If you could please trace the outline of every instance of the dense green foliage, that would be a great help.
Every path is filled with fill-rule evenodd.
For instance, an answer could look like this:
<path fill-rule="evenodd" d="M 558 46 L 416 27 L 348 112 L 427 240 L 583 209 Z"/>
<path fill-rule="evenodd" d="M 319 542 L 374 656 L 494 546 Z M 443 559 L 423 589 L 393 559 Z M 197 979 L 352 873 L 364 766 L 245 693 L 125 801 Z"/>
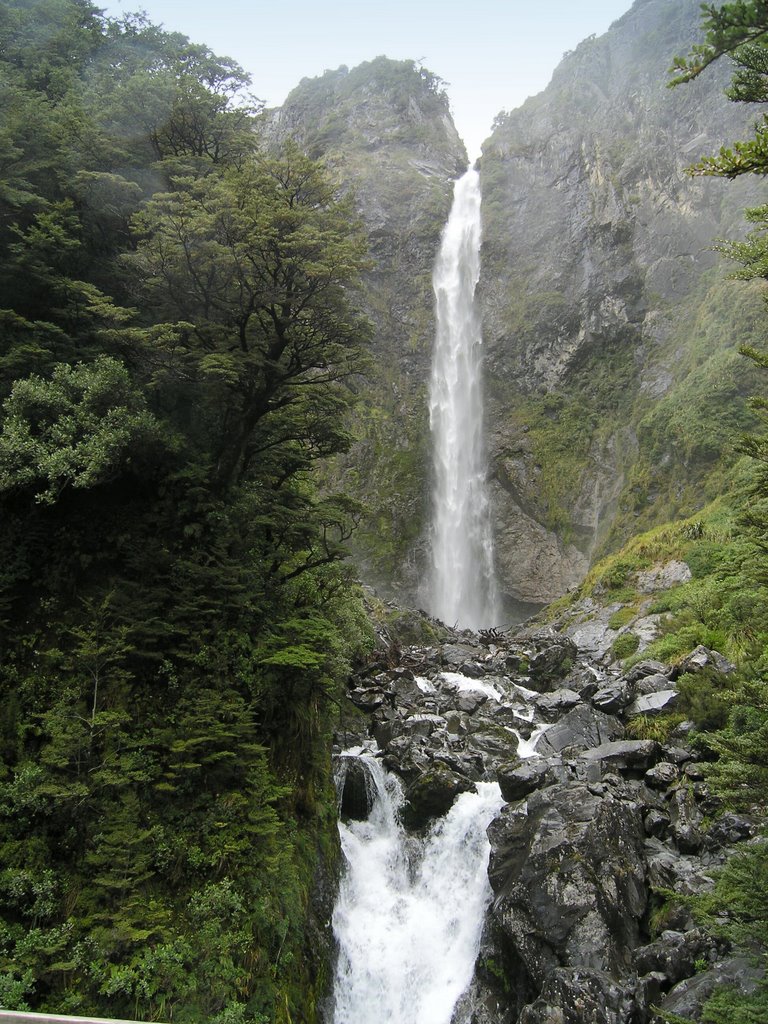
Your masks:
<path fill-rule="evenodd" d="M 765 820 L 768 806 L 768 500 L 768 402 L 761 396 L 752 399 L 753 422 L 747 425 L 724 393 L 708 412 L 705 402 L 698 402 L 705 423 L 718 418 L 718 430 L 745 431 L 734 447 L 748 456 L 727 479 L 728 487 L 721 498 L 695 518 L 634 539 L 622 552 L 595 568 L 584 589 L 613 596 L 631 607 L 662 616 L 662 635 L 635 658 L 652 656 L 674 663 L 699 643 L 723 652 L 735 660 L 739 670 L 726 676 L 712 670 L 681 676 L 679 708 L 697 727 L 696 741 L 708 757 L 707 778 L 726 806 Z M 735 101 L 764 102 L 768 96 L 768 5 L 758 0 L 739 0 L 719 6 L 703 5 L 704 42 L 688 57 L 676 59 L 674 84 L 691 80 L 725 53 L 733 58 L 735 69 L 728 95 Z M 768 953 L 767 844 L 764 838 L 735 855 L 717 875 L 712 892 L 689 900 L 700 920 L 715 933 L 755 959 L 764 970 Z M 745 173 L 768 174 L 765 115 L 755 127 L 755 136 L 693 166 L 691 173 L 732 178 Z M 756 1024 L 768 1015 L 768 981 L 764 978 L 751 995 L 721 988 L 705 1004 L 701 1019 L 706 1024 Z M 763 297 L 768 268 L 765 207 L 747 211 L 757 229 L 742 243 L 723 243 L 722 251 L 743 266 L 735 277 L 760 282 Z M 684 558 L 692 572 L 692 579 L 648 605 L 633 588 L 636 570 L 674 558 Z M 742 352 L 753 365 L 768 367 L 765 353 L 742 343 Z M 723 442 L 707 428 L 700 435 L 714 450 Z M 657 738 L 663 738 L 664 721 L 656 719 Z M 729 374 L 735 396 L 738 369 Z"/>
<path fill-rule="evenodd" d="M 362 234 L 320 167 L 290 145 L 263 150 L 246 76 L 235 64 L 137 17 L 107 21 L 88 0 L 11 0 L 0 7 L 0 609 L 0 1006 L 13 1008 L 185 1021 L 311 1021 L 326 978 L 321 947 L 308 938 L 309 894 L 321 860 L 331 871 L 335 854 L 328 737 L 339 681 L 368 634 L 362 608 L 338 556 L 360 513 L 345 496 L 317 492 L 314 465 L 347 448 L 346 415 L 368 328 L 350 299 L 364 258 Z"/>

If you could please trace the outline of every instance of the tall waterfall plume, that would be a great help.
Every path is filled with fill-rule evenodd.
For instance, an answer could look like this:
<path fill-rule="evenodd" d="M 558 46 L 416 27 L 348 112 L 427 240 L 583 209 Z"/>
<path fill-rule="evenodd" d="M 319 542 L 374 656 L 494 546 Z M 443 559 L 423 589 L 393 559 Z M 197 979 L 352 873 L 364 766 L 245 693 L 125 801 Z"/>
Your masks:
<path fill-rule="evenodd" d="M 483 439 L 483 412 L 481 366 L 482 334 L 474 299 L 480 270 L 481 196 L 478 173 L 470 168 L 455 186 L 453 206 L 443 234 L 433 274 L 437 325 L 430 389 L 430 424 L 433 448 L 434 487 L 431 537 L 432 569 L 427 600 L 430 612 L 448 624 L 473 628 L 498 625 L 499 603 L 495 577 L 489 500 L 486 485 L 486 463 Z"/>
<path fill-rule="evenodd" d="M 346 865 L 332 922 L 339 949 L 334 991 L 333 1024 L 451 1024 L 456 1004 L 471 982 L 486 910 L 492 895 L 486 872 L 491 847 L 485 831 L 503 803 L 497 783 L 477 783 L 477 793 L 462 793 L 444 819 L 440 819 L 424 838 L 407 837 L 398 819 L 398 810 L 403 801 L 402 786 L 373 757 L 363 757 L 371 793 L 371 810 L 367 818 L 339 824 Z"/>

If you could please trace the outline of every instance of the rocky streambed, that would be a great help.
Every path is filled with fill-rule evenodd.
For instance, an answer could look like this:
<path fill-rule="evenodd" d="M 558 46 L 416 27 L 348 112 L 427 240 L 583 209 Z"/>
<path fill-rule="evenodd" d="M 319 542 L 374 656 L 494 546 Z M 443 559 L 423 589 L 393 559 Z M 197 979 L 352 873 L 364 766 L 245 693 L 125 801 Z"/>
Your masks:
<path fill-rule="evenodd" d="M 509 635 L 446 632 L 445 643 L 399 647 L 387 642 L 350 683 L 349 699 L 357 711 L 344 716 L 336 748 L 367 747 L 406 789 L 402 815 L 406 828 L 420 834 L 479 781 L 498 781 L 505 804 L 488 830 L 491 846 L 489 877 L 493 893 L 473 982 L 455 1010 L 455 1024 L 657 1024 L 660 1009 L 697 1021 L 702 1004 L 718 983 L 754 986 L 758 976 L 751 964 L 697 928 L 682 898 L 712 888 L 712 873 L 741 844 L 753 840 L 757 823 L 722 810 L 708 788 L 697 755 L 686 742 L 690 724 L 680 723 L 667 742 L 632 737 L 638 716 L 645 722 L 677 703 L 676 679 L 685 672 L 733 670 L 723 657 L 702 647 L 674 669 L 654 661 L 640 661 L 628 673 L 584 656 L 572 639 L 549 629 Z M 341 816 L 364 817 L 371 811 L 363 774 L 347 770 L 340 798 Z"/>

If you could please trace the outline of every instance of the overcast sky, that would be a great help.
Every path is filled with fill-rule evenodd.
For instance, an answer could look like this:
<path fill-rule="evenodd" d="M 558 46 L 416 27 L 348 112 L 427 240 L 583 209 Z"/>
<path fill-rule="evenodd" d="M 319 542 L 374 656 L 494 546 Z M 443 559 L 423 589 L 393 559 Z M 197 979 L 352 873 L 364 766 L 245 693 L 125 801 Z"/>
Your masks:
<path fill-rule="evenodd" d="M 279 105 L 302 77 L 313 77 L 344 64 L 351 67 L 379 55 L 419 61 L 446 81 L 457 127 L 474 159 L 499 110 L 512 109 L 545 87 L 563 53 L 591 34 L 601 34 L 631 6 L 632 0 L 389 0 L 211 0 L 114 0 L 100 5 L 111 16 L 145 9 L 151 21 L 209 46 L 217 54 L 234 58 L 253 76 L 253 92 L 270 106 Z"/>

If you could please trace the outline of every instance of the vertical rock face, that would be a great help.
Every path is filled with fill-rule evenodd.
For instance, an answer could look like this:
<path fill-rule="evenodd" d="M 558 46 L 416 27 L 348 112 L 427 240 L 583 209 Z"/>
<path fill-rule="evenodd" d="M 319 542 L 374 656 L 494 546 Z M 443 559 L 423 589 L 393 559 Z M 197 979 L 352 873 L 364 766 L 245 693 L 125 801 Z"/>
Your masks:
<path fill-rule="evenodd" d="M 547 89 L 515 111 L 500 115 L 481 156 L 484 238 L 481 285 L 488 378 L 493 389 L 489 402 L 498 550 L 507 595 L 523 601 L 550 601 L 582 577 L 597 547 L 671 515 L 690 513 L 703 498 L 724 439 L 700 429 L 691 405 L 706 392 L 710 403 L 728 403 L 736 420 L 744 415 L 739 393 L 748 387 L 733 349 L 737 304 L 752 301 L 736 284 L 725 290 L 715 281 L 713 239 L 741 232 L 741 210 L 754 197 L 754 184 L 687 177 L 685 166 L 743 134 L 756 113 L 723 97 L 727 68 L 718 68 L 691 85 L 670 90 L 665 85 L 673 55 L 687 52 L 698 37 L 699 0 L 639 0 L 603 37 L 588 39 L 563 59 Z"/>
<path fill-rule="evenodd" d="M 361 301 L 375 327 L 368 378 L 360 382 L 361 397 L 354 429 L 358 439 L 348 459 L 338 468 L 346 487 L 370 509 L 356 540 L 355 553 L 364 577 L 386 593 L 396 593 L 414 603 L 423 570 L 424 529 L 429 505 L 429 437 L 427 391 L 435 326 L 431 275 L 440 237 L 450 209 L 454 182 L 467 168 L 467 154 L 453 124 L 441 80 L 412 61 L 394 61 L 381 57 L 351 70 L 343 67 L 315 79 L 303 79 L 280 110 L 269 113 L 269 132 L 279 137 L 292 137 L 313 156 L 322 157 L 344 190 L 351 191 L 369 238 L 371 265 L 365 277 Z"/>

